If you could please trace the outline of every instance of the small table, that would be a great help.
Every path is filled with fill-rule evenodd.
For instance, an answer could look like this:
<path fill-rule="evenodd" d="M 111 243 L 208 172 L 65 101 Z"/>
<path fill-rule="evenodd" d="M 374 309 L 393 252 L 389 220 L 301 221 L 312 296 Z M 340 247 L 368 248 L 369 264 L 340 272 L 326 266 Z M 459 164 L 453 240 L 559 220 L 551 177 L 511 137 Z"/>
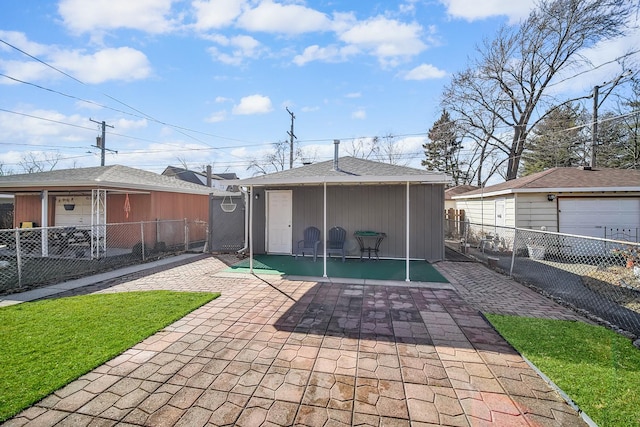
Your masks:
<path fill-rule="evenodd" d="M 378 254 L 380 245 L 382 241 L 386 236 L 386 233 L 371 231 L 355 231 L 354 236 L 358 242 L 360 249 L 360 259 L 362 262 L 363 254 L 366 250 L 368 253 L 368 258 L 371 259 L 371 254 L 373 250 L 377 261 L 379 259 Z"/>

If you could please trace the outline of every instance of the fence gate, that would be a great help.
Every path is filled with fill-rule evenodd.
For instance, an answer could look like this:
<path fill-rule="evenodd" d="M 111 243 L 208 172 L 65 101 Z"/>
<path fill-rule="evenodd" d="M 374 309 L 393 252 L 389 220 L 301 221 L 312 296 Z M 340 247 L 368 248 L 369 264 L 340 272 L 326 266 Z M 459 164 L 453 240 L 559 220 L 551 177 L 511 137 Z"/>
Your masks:
<path fill-rule="evenodd" d="M 106 211 L 107 191 L 103 189 L 92 189 L 92 201 L 91 224 L 91 255 L 92 259 L 100 258 L 106 254 Z"/>

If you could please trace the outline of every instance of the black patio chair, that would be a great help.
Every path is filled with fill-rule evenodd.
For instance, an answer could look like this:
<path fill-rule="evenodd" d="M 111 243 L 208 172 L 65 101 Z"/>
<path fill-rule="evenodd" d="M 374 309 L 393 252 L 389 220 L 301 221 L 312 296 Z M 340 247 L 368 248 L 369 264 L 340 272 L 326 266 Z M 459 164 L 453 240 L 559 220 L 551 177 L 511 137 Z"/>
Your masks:
<path fill-rule="evenodd" d="M 342 262 L 345 262 L 345 250 L 346 230 L 341 227 L 337 226 L 330 229 L 328 233 L 327 250 L 327 255 L 336 254 L 340 254 L 342 257 Z"/>
<path fill-rule="evenodd" d="M 312 226 L 308 227 L 304 230 L 304 239 L 299 241 L 297 245 L 295 257 L 297 259 L 298 255 L 301 254 L 304 256 L 305 252 L 309 253 L 310 251 L 313 255 L 313 259 L 315 263 L 317 256 L 318 248 L 320 244 L 320 230 L 317 228 Z"/>

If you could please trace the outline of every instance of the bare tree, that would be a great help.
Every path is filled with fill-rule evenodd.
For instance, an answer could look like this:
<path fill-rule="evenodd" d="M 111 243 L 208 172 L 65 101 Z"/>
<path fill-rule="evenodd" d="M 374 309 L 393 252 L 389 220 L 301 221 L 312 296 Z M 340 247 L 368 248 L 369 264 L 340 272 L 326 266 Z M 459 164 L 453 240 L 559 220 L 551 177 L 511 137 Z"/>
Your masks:
<path fill-rule="evenodd" d="M 403 166 L 407 166 L 410 162 L 411 159 L 407 158 L 395 136 L 389 132 L 380 138 L 376 137 L 378 148 L 378 158 L 380 161 L 394 165 Z"/>
<path fill-rule="evenodd" d="M 6 176 L 14 174 L 13 170 L 9 168 L 7 168 L 5 164 L 1 163 L 0 164 L 0 176 Z"/>
<path fill-rule="evenodd" d="M 550 109 L 551 105 L 562 105 L 549 94 L 549 89 L 561 72 L 568 71 L 577 65 L 587 63 L 587 59 L 580 55 L 580 51 L 600 41 L 617 37 L 625 33 L 629 16 L 636 8 L 629 0 L 541 0 L 529 17 L 518 26 L 503 26 L 493 40 L 486 40 L 477 49 L 478 56 L 465 71 L 454 75 L 449 89 L 457 86 L 458 97 L 476 109 L 486 109 L 502 128 L 502 133 L 492 133 L 491 142 L 507 154 L 506 180 L 516 179 L 521 158 L 529 133 Z M 471 79 L 474 83 L 469 90 L 463 85 Z"/>
<path fill-rule="evenodd" d="M 484 79 L 479 78 L 477 71 L 468 69 L 457 74 L 451 84 L 444 90 L 441 103 L 444 109 L 450 110 L 457 132 L 460 136 L 467 154 L 466 159 L 467 169 L 464 181 L 470 184 L 475 182 L 476 186 L 482 186 L 497 173 L 503 169 L 503 164 L 509 153 L 508 147 L 501 143 L 500 137 L 501 133 L 499 128 L 500 118 L 495 112 L 500 110 L 500 106 L 508 102 L 501 98 L 498 92 L 491 92 L 492 88 Z"/>
<path fill-rule="evenodd" d="M 344 144 L 346 153 L 350 156 L 357 158 L 367 159 L 378 156 L 380 151 L 379 142 L 380 138 L 376 136 L 372 138 L 354 138 L 349 142 Z"/>
<path fill-rule="evenodd" d="M 24 154 L 19 164 L 24 173 L 34 173 L 54 170 L 58 163 L 63 156 L 59 153 L 49 153 L 45 152 L 39 153 L 33 152 L 29 152 Z"/>
<path fill-rule="evenodd" d="M 273 144 L 273 150 L 264 155 L 262 159 L 255 159 L 251 160 L 247 170 L 253 170 L 254 175 L 266 174 L 285 170 L 289 166 L 290 154 L 290 145 L 288 141 L 280 141 Z M 294 163 L 301 155 L 300 148 L 295 150 L 294 157 Z"/>

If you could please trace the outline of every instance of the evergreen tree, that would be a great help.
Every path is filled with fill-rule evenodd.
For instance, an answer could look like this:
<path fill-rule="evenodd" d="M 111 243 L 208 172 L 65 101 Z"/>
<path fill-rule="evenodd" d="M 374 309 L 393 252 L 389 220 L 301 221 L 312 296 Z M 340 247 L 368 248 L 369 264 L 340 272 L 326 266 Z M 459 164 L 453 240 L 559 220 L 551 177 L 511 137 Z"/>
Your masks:
<path fill-rule="evenodd" d="M 444 172 L 450 175 L 453 179 L 455 185 L 463 184 L 465 180 L 462 172 L 461 172 L 459 156 L 462 142 L 458 135 L 455 123 L 450 117 L 448 111 L 444 110 L 439 118 L 428 132 L 429 142 L 423 144 L 425 158 L 421 163 L 426 169 L 436 171 Z"/>
<path fill-rule="evenodd" d="M 579 166 L 584 162 L 580 153 L 584 148 L 586 137 L 581 116 L 576 108 L 569 104 L 555 108 L 548 112 L 543 120 L 539 122 L 533 130 L 528 147 L 523 154 L 523 166 L 522 177 L 531 174 L 555 167 L 568 167 Z"/>

